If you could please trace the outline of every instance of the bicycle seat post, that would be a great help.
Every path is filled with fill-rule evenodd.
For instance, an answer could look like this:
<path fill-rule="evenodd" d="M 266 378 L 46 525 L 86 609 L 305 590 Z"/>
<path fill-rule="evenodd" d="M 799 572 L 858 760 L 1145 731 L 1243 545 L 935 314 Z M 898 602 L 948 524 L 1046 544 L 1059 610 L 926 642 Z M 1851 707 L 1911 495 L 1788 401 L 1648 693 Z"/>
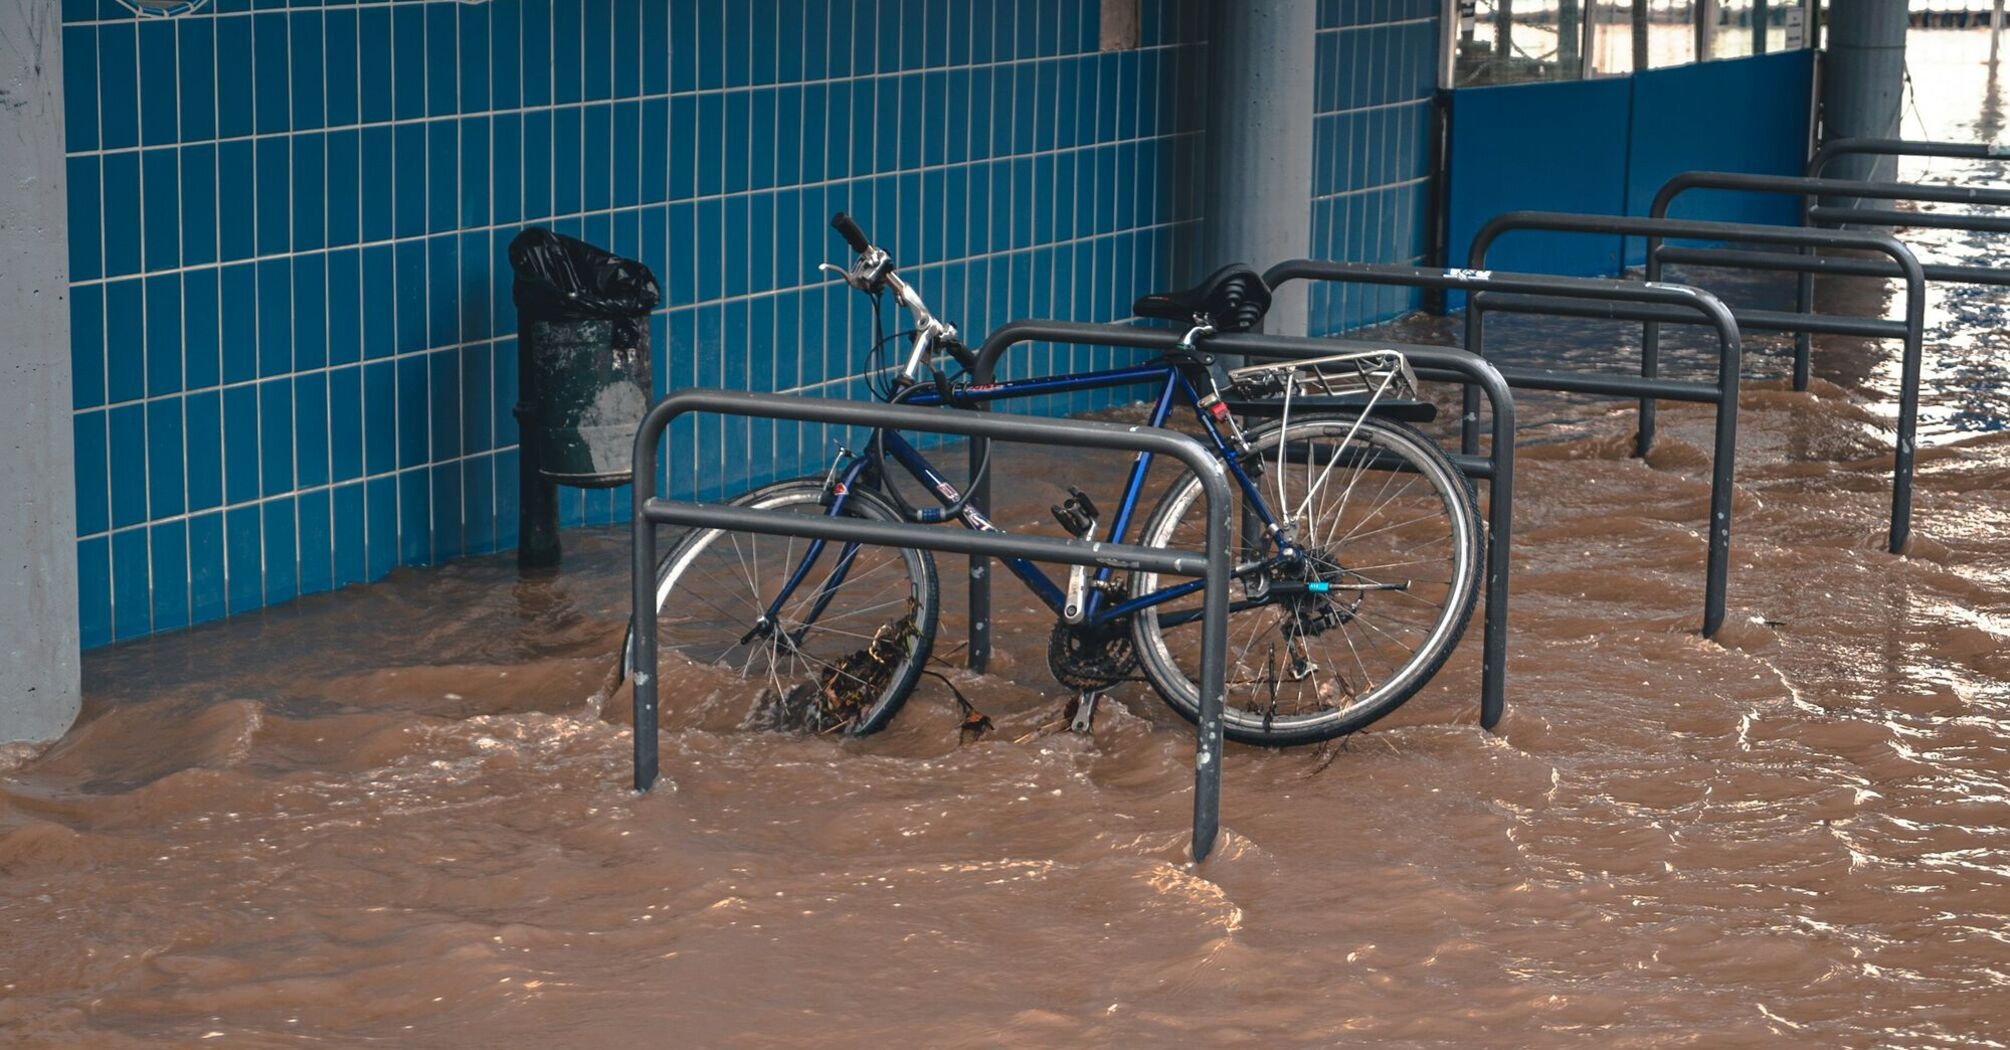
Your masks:
<path fill-rule="evenodd" d="M 1197 341 L 1215 334 L 1217 330 L 1211 320 L 1205 315 L 1196 314 L 1193 319 L 1193 325 L 1182 337 L 1176 349 L 1190 351 L 1197 349 Z"/>

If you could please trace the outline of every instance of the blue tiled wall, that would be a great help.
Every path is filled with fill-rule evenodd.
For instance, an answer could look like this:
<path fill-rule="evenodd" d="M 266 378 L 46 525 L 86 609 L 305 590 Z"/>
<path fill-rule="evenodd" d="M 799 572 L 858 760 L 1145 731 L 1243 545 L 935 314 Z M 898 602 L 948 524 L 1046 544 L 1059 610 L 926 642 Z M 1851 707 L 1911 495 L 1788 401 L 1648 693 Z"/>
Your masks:
<path fill-rule="evenodd" d="M 1318 15 L 1312 228 L 1313 256 L 1376 263 L 1413 264 L 1424 262 L 1431 242 L 1428 220 L 1433 164 L 1431 111 L 1440 41 L 1440 0 L 1321 0 Z M 1323 284 L 1311 287 L 1308 324 L 1312 334 L 1332 334 L 1385 320 L 1416 307 L 1416 293 L 1405 289 Z"/>
<path fill-rule="evenodd" d="M 1183 118 L 1202 54 L 1195 0 L 1145 0 L 1142 47 L 1099 54 L 1096 4 L 1077 0 L 543 0 L 211 1 L 175 18 L 139 17 L 114 0 L 64 0 L 82 622 L 87 646 L 175 628 L 516 541 L 515 326 L 503 247 L 524 224 L 545 224 L 649 262 L 667 293 L 653 325 L 658 383 L 853 394 L 870 323 L 857 297 L 818 282 L 812 264 L 841 255 L 823 222 L 846 208 L 895 254 L 940 312 L 977 334 L 1013 316 L 1121 318 L 1134 294 L 1169 279 L 1174 239 L 1195 217 L 1195 196 L 1173 158 L 1198 129 Z M 671 488 L 716 494 L 823 460 L 821 435 L 713 422 L 671 435 Z M 564 492 L 565 523 L 608 522 L 625 512 L 623 492 Z M 1109 353 L 1055 348 L 1028 355 L 1039 366 L 1096 365 Z"/>
<path fill-rule="evenodd" d="M 854 212 L 939 311 L 975 337 L 1014 316 L 1119 319 L 1137 293 L 1193 276 L 1185 250 L 1198 215 L 1198 94 L 1206 81 L 1200 0 L 1144 0 L 1141 47 L 1100 54 L 1093 0 L 329 0 L 209 0 L 174 18 L 138 17 L 116 0 L 64 0 L 81 604 L 87 646 L 173 629 L 451 557 L 516 544 L 515 327 L 504 246 L 526 224 L 544 224 L 649 262 L 666 292 L 652 325 L 658 389 L 701 384 L 858 397 L 871 319 L 857 295 L 816 280 L 814 263 L 843 253 L 823 224 L 836 209 Z M 1323 0 L 1320 15 L 1313 244 L 1316 255 L 1410 262 L 1423 254 L 1437 4 L 1431 0 Z M 665 457 L 670 490 L 716 496 L 821 464 L 831 445 L 821 430 L 711 420 L 680 423 Z M 1408 307 L 1403 292 L 1319 290 L 1313 298 L 1315 332 L 1350 328 Z M 626 512 L 625 491 L 562 491 L 565 524 L 614 521 Z M 1034 346 L 1013 360 L 1013 370 L 1105 366 L 1116 351 Z M 1045 408 L 1084 411 L 1112 397 L 1080 394 Z"/>

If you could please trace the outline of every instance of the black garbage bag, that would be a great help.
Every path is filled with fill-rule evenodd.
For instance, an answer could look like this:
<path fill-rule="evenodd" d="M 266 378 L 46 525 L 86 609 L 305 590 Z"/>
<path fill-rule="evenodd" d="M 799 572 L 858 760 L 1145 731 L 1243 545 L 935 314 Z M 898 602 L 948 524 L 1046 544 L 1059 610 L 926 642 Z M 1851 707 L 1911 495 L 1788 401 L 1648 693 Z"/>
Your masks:
<path fill-rule="evenodd" d="M 519 324 L 519 403 L 516 407 L 525 464 L 548 481 L 582 487 L 609 487 L 630 482 L 633 437 L 649 406 L 653 386 L 649 314 L 660 298 L 656 279 L 646 265 L 539 227 L 520 233 L 509 246 Z"/>
<path fill-rule="evenodd" d="M 526 228 L 509 245 L 508 254 L 514 272 L 513 299 L 520 316 L 542 320 L 631 319 L 648 313 L 661 299 L 656 277 L 645 263 L 614 255 L 590 244 L 538 227 Z"/>

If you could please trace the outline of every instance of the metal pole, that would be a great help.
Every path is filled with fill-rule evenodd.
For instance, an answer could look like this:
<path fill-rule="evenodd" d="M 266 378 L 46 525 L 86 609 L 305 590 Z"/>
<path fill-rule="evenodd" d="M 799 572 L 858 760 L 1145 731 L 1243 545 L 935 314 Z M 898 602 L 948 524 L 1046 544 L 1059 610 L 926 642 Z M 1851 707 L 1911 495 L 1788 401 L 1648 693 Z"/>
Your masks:
<path fill-rule="evenodd" d="M 519 427 L 518 459 L 519 463 L 519 537 L 518 562 L 520 570 L 550 568 L 559 565 L 562 559 L 556 484 L 543 476 L 539 469 L 533 442 L 526 440 L 535 423 L 535 410 L 530 399 L 535 379 L 528 347 L 520 343 L 518 350 L 518 380 L 519 400 L 512 411 Z"/>
<path fill-rule="evenodd" d="M 1993 68 L 1998 63 L 2006 9 L 2006 0 L 1994 0 L 1992 7 L 1990 55 L 1988 61 Z"/>
<path fill-rule="evenodd" d="M 1584 76 L 1583 65 L 1584 53 L 1581 49 L 1583 20 L 1580 0 L 1558 0 L 1557 25 L 1557 57 L 1556 61 L 1557 79 L 1580 79 Z"/>
<path fill-rule="evenodd" d="M 1648 39 L 1649 17 L 1648 0 L 1632 0 L 1632 37 L 1631 42 L 1633 63 L 1632 70 L 1635 74 L 1649 69 L 1649 54 Z"/>
<path fill-rule="evenodd" d="M 1230 494 L 1224 467 L 1211 457 L 1188 464 L 1202 480 L 1207 506 L 1206 544 L 1207 562 L 1204 591 L 1195 777 L 1195 793 L 1191 850 L 1196 864 L 1206 859 L 1218 839 L 1220 787 L 1224 733 L 1223 720 L 1230 571 Z"/>
<path fill-rule="evenodd" d="M 1637 402 L 1637 422 L 1634 455 L 1643 459 L 1651 452 L 1656 432 L 1658 410 L 1656 400 L 1644 397 Z M 1658 377 L 1659 343 L 1660 326 L 1656 321 L 1643 322 L 1640 373 L 1643 379 L 1652 380 Z M 1644 280 L 1649 283 L 1659 282 L 1662 278 L 1661 266 L 1657 251 L 1659 240 L 1651 237 L 1646 240 Z"/>
<path fill-rule="evenodd" d="M 1590 79 L 1597 75 L 1596 26 L 1599 0 L 1585 0 L 1584 16 L 1582 20 L 1581 32 L 1582 78 Z"/>
<path fill-rule="evenodd" d="M 658 777 L 658 650 L 655 619 L 656 547 L 655 530 L 646 511 L 657 490 L 657 446 L 668 420 L 659 423 L 653 410 L 640 427 L 632 460 L 634 472 L 631 524 L 632 543 L 631 622 L 633 717 L 632 765 L 634 790 L 647 793 Z"/>
<path fill-rule="evenodd" d="M 1696 61 L 1707 61 L 1713 57 L 1714 49 L 1714 34 L 1718 18 L 1718 0 L 1695 0 L 1693 7 L 1693 30 Z"/>
<path fill-rule="evenodd" d="M 1497 57 L 1504 60 L 1509 58 L 1512 52 L 1513 0 L 1496 0 L 1496 8 L 1494 20 L 1495 34 L 1494 49 Z"/>
<path fill-rule="evenodd" d="M 1768 0 L 1753 0 L 1751 13 L 1753 38 L 1752 55 L 1766 54 L 1768 49 L 1767 34 L 1770 18 Z"/>

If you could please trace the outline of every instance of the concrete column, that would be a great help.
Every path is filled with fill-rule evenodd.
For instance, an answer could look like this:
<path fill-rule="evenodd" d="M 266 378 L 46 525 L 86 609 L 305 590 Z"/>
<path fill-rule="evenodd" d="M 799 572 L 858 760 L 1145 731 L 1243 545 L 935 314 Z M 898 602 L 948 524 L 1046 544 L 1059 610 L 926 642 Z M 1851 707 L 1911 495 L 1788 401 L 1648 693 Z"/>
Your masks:
<path fill-rule="evenodd" d="M 0 645 L 0 742 L 49 740 L 68 731 L 80 704 L 79 637 L 68 290 L 60 3 L 0 1 L 0 180 L 0 342 L 0 492 Z"/>
<path fill-rule="evenodd" d="M 1827 53 L 1822 81 L 1823 140 L 1853 137 L 1898 138 L 1904 86 L 1905 43 L 1909 20 L 1908 5 L 1887 0 L 1832 0 L 1829 10 Z M 1853 179 L 1890 179 L 1895 175 L 1897 160 L 1891 157 L 1846 156 L 1831 164 L 1824 175 Z"/>
<path fill-rule="evenodd" d="M 1260 270 L 1282 259 L 1307 256 L 1311 249 L 1312 151 L 1315 104 L 1317 0 L 1215 0 L 1211 5 L 1207 56 L 1210 92 L 1204 150 L 1207 169 L 1202 261 L 1207 270 L 1233 262 L 1245 262 Z M 1307 321 L 1305 282 L 1296 282 L 1277 297 L 1266 327 L 1272 332 L 1304 334 Z"/>

